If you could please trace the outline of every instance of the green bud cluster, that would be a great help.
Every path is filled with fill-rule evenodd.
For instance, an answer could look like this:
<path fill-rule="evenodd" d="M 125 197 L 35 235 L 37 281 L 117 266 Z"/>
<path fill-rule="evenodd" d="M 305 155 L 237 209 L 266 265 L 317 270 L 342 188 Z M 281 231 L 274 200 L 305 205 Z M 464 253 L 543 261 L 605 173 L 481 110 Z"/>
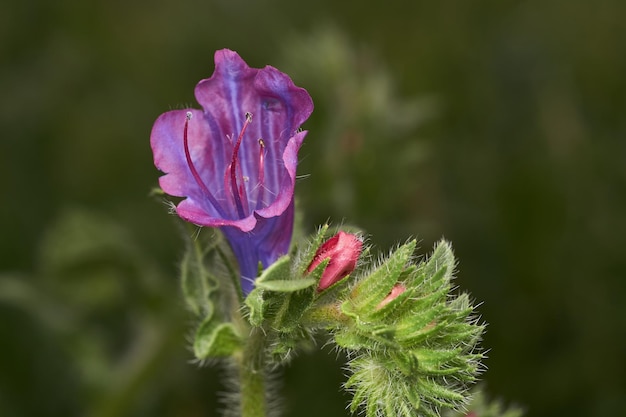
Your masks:
<path fill-rule="evenodd" d="M 474 308 L 466 294 L 455 296 L 451 294 L 455 261 L 450 245 L 444 241 L 439 242 L 430 258 L 422 263 L 412 262 L 416 243 L 412 241 L 399 248 L 377 267 L 346 289 L 335 306 L 338 321 L 328 324 L 338 346 L 345 349 L 351 359 L 347 367 L 351 375 L 345 386 L 354 393 L 350 408 L 352 412 L 363 406 L 366 416 L 438 416 L 442 409 L 457 409 L 463 407 L 468 397 L 467 391 L 481 369 L 482 354 L 477 347 L 484 329 L 473 315 Z M 393 287 L 401 284 L 403 291 L 390 299 Z"/>

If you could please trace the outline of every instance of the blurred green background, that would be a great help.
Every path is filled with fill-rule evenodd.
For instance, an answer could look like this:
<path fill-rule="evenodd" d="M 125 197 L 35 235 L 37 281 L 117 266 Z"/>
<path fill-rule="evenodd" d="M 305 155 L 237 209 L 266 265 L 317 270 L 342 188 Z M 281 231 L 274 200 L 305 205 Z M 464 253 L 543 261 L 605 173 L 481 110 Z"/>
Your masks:
<path fill-rule="evenodd" d="M 525 406 L 528 416 L 626 416 L 626 214 L 626 3 L 620 0 L 488 1 L 353 1 L 221 0 L 217 1 L 27 0 L 0 3 L 0 300 L 0 416 L 214 416 L 220 370 L 192 365 L 187 340 L 193 324 L 179 294 L 176 264 L 183 251 L 182 239 L 165 206 L 148 195 L 159 175 L 152 164 L 148 139 L 152 123 L 161 112 L 195 103 L 192 87 L 213 72 L 213 51 L 225 47 L 238 51 L 251 66 L 275 65 L 310 91 L 317 108 L 305 126 L 310 132 L 300 154 L 298 194 L 308 232 L 327 219 L 362 226 L 381 252 L 410 236 L 418 236 L 424 253 L 443 235 L 452 241 L 459 259 L 458 285 L 481 302 L 480 312 L 489 325 L 484 344 L 490 351 L 484 380 L 490 395 Z M 337 391 L 344 375 L 333 351 L 302 355 L 284 372 L 285 416 L 343 416 L 347 398 Z"/>

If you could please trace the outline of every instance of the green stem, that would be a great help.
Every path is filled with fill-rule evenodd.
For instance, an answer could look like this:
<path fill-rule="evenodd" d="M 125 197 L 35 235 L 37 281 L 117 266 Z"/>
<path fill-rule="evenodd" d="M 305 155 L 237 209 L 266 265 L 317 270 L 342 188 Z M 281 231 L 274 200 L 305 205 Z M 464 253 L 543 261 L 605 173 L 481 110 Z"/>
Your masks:
<path fill-rule="evenodd" d="M 247 341 L 244 349 L 236 359 L 239 375 L 241 402 L 241 417 L 266 417 L 268 412 L 267 407 L 265 361 L 265 336 L 262 330 L 258 328 L 253 328 Z"/>
<path fill-rule="evenodd" d="M 239 304 L 243 303 L 244 299 L 241 286 L 240 276 L 237 270 L 233 267 L 232 263 L 222 249 L 218 246 L 216 247 L 218 255 L 227 269 L 232 282 L 236 293 L 238 297 Z"/>

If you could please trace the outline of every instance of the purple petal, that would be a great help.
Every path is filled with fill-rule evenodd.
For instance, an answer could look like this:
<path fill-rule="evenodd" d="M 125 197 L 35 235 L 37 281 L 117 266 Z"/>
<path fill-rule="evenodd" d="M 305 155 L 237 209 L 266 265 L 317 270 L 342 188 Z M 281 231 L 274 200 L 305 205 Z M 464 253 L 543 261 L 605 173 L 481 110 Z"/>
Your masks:
<path fill-rule="evenodd" d="M 268 218 L 259 218 L 256 226 L 253 231 L 247 233 L 232 227 L 220 228 L 228 240 L 238 261 L 240 269 L 242 289 L 244 294 L 249 293 L 253 287 L 253 282 L 258 273 L 259 263 L 265 267 L 269 266 L 281 256 L 288 253 L 293 229 L 294 213 L 293 199 L 286 210 L 279 216 Z"/>

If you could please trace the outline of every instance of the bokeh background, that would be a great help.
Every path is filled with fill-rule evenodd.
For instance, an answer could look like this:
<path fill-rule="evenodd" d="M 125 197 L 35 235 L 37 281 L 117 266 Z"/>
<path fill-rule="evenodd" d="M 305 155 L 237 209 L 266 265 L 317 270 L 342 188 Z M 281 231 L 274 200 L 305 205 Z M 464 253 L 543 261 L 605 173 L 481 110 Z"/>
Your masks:
<path fill-rule="evenodd" d="M 418 237 L 425 254 L 442 235 L 453 242 L 459 261 L 458 285 L 483 303 L 479 310 L 489 325 L 484 344 L 490 351 L 484 380 L 490 396 L 524 406 L 528 416 L 626 416 L 626 79 L 626 3 L 620 0 L 333 1 L 243 0 L 197 1 L 64 0 L 0 2 L 0 416 L 214 416 L 220 371 L 194 366 L 186 340 L 193 323 L 179 294 L 176 264 L 182 253 L 182 239 L 164 204 L 148 195 L 157 180 L 148 141 L 152 123 L 162 111 L 194 104 L 193 85 L 213 72 L 213 51 L 225 47 L 237 50 L 252 66 L 275 65 L 310 91 L 317 108 L 305 126 L 310 132 L 300 155 L 298 194 L 304 228 L 310 231 L 325 220 L 360 225 L 381 252 L 412 235 Z M 347 399 L 338 389 L 343 378 L 340 358 L 329 350 L 300 356 L 284 373 L 285 416 L 343 416 Z"/>

